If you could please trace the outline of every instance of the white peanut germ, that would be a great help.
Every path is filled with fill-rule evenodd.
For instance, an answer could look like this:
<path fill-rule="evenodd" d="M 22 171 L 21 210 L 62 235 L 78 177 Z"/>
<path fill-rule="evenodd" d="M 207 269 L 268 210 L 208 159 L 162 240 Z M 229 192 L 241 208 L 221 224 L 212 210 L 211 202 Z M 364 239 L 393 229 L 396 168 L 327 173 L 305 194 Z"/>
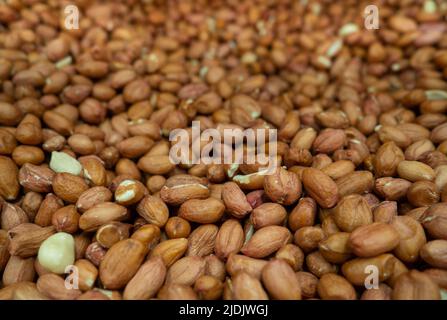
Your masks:
<path fill-rule="evenodd" d="M 38 260 L 42 267 L 47 270 L 58 274 L 62 274 L 66 272 L 66 268 L 74 263 L 75 259 L 75 244 L 73 236 L 67 233 L 59 232 L 47 238 L 41 245 L 38 252 Z"/>

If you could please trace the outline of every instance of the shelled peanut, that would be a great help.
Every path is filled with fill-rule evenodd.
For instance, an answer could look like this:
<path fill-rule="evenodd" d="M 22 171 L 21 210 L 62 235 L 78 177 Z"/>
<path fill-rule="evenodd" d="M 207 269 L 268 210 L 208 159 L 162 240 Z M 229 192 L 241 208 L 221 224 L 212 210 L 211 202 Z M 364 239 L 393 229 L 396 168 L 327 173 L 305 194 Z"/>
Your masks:
<path fill-rule="evenodd" d="M 368 30 L 363 25 L 365 1 L 246 1 L 128 1 L 100 2 L 72 1 L 81 11 L 79 30 L 65 30 L 63 11 L 66 1 L 22 0 L 0 5 L 0 236 L 0 299 L 371 299 L 446 299 L 447 291 L 447 6 L 440 1 L 379 1 L 380 29 Z M 173 163 L 168 153 L 175 144 L 168 135 L 176 129 L 184 129 L 191 138 L 193 120 L 204 129 L 277 129 L 277 167 L 268 176 L 259 171 L 260 164 Z M 377 283 L 368 281 L 376 269 Z M 272 148 L 272 140 L 263 147 Z"/>

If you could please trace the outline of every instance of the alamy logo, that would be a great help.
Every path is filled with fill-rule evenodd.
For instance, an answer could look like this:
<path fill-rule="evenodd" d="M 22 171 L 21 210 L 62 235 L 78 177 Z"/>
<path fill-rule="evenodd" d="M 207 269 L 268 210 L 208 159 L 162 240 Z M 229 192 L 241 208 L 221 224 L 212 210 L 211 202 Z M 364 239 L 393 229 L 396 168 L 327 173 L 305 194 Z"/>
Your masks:
<path fill-rule="evenodd" d="M 68 274 L 64 282 L 66 290 L 67 289 L 79 289 L 79 271 L 77 267 L 73 265 L 68 265 L 65 269 L 65 273 Z"/>
<path fill-rule="evenodd" d="M 375 265 L 369 265 L 365 267 L 365 274 L 368 274 L 364 281 L 365 288 L 369 290 L 372 289 L 378 289 L 379 287 L 379 270 L 377 266 Z"/>
<path fill-rule="evenodd" d="M 79 28 L 79 10 L 77 6 L 75 5 L 67 5 L 64 9 L 65 18 L 64 23 L 64 27 L 68 30 L 80 29 Z"/>
<path fill-rule="evenodd" d="M 177 164 L 258 164 L 262 166 L 258 171 L 265 175 L 272 174 L 277 166 L 277 130 L 265 128 L 257 129 L 249 129 L 231 128 L 215 129 L 211 128 L 201 131 L 199 121 L 192 121 L 192 130 L 178 129 L 172 130 L 168 139 L 175 144 L 171 147 L 169 156 L 172 163 Z"/>
<path fill-rule="evenodd" d="M 375 5 L 367 5 L 369 6 L 365 7 L 364 14 L 365 19 L 364 21 L 364 25 L 366 29 L 371 30 L 375 29 L 379 29 L 379 10 L 377 6 Z"/>

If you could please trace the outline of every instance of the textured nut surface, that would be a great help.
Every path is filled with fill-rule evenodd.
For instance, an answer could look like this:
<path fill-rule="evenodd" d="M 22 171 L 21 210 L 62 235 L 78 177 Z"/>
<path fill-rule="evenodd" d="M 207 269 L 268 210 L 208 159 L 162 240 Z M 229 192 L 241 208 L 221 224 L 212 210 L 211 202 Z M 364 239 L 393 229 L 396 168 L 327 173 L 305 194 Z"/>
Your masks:
<path fill-rule="evenodd" d="M 383 281 L 387 279 L 392 275 L 396 261 L 396 258 L 391 254 L 383 254 L 378 256 L 370 258 L 356 258 L 348 261 L 343 264 L 341 269 L 344 276 L 350 283 L 358 286 L 363 285 L 365 280 L 368 275 L 365 271 L 368 266 L 374 266 L 378 269 L 379 273 L 379 280 Z"/>
<path fill-rule="evenodd" d="M 433 205 L 425 211 L 421 218 L 422 223 L 425 228 L 433 237 L 443 239 L 447 239 L 447 215 L 445 210 L 446 206 L 445 203 L 439 203 Z"/>
<path fill-rule="evenodd" d="M 346 232 L 336 232 L 325 239 L 318 244 L 320 254 L 329 262 L 334 263 L 340 263 L 344 262 L 349 259 L 352 255 L 352 249 L 349 243 L 351 234 Z"/>
<path fill-rule="evenodd" d="M 220 258 L 227 258 L 230 254 L 234 253 L 238 253 L 242 247 L 244 243 L 244 233 L 242 227 L 238 221 L 234 219 L 229 219 L 223 223 L 218 232 L 216 238 L 215 247 L 215 251 L 216 255 Z"/>
<path fill-rule="evenodd" d="M 269 262 L 264 268 L 262 272 L 262 281 L 268 292 L 271 297 L 275 299 L 282 300 L 301 300 L 301 289 L 298 281 L 292 268 L 284 260 L 280 259 L 274 259 Z"/>
<path fill-rule="evenodd" d="M 1 174 L 0 191 L 0 195 L 7 200 L 13 200 L 17 197 L 19 190 L 19 185 L 17 177 L 18 177 L 18 169 L 15 163 L 8 157 L 0 156 L 0 170 Z"/>
<path fill-rule="evenodd" d="M 233 294 L 232 299 L 239 300 L 268 300 L 268 295 L 264 290 L 260 281 L 252 276 L 244 272 L 240 272 L 234 276 L 232 282 L 233 290 Z"/>
<path fill-rule="evenodd" d="M 202 258 L 197 256 L 188 256 L 180 259 L 173 264 L 169 269 L 166 276 L 166 283 L 174 283 L 189 286 L 193 285 L 200 276 L 204 274 L 206 261 Z"/>
<path fill-rule="evenodd" d="M 334 221 L 341 230 L 346 232 L 350 232 L 354 231 L 358 227 L 370 224 L 373 222 L 373 216 L 370 208 L 366 200 L 362 197 L 358 195 L 349 195 L 344 197 L 343 197 L 334 209 L 333 214 Z"/>
<path fill-rule="evenodd" d="M 317 288 L 319 296 L 324 300 L 356 300 L 356 293 L 354 287 L 344 278 L 340 276 L 333 274 L 329 273 L 324 275 L 321 277 Z"/>
<path fill-rule="evenodd" d="M 80 195 L 76 203 L 76 207 L 79 212 L 84 212 L 91 208 L 97 204 L 107 202 L 112 199 L 112 194 L 110 190 L 104 187 L 100 186 L 96 186 L 85 191 Z"/>
<path fill-rule="evenodd" d="M 79 227 L 83 230 L 88 231 L 92 231 L 109 222 L 114 221 L 119 221 L 125 219 L 127 216 L 128 212 L 126 208 L 122 206 L 115 203 L 109 202 L 103 202 L 105 203 L 100 203 L 94 206 L 82 214 L 79 220 Z"/>
<path fill-rule="evenodd" d="M 421 258 L 432 266 L 445 269 L 447 265 L 447 240 L 434 240 L 428 242 L 422 247 L 420 252 Z"/>
<path fill-rule="evenodd" d="M 133 239 L 126 239 L 117 243 L 108 250 L 101 263 L 99 269 L 100 279 L 106 289 L 116 289 L 123 288 L 128 283 L 138 270 L 146 254 L 146 249 L 142 243 Z"/>
<path fill-rule="evenodd" d="M 302 177 L 305 190 L 312 196 L 318 204 L 324 208 L 328 208 L 332 207 L 337 203 L 339 198 L 338 193 L 338 188 L 334 181 L 328 176 L 320 170 L 308 168 L 303 171 L 303 175 Z"/>
<path fill-rule="evenodd" d="M 385 176 L 395 176 L 399 163 L 405 159 L 404 155 L 402 151 L 394 142 L 390 141 L 391 142 L 384 143 L 377 151 L 374 160 L 375 161 L 374 165 L 376 176 L 380 177 Z"/>
<path fill-rule="evenodd" d="M 56 173 L 53 179 L 52 183 L 53 189 L 56 195 L 61 198 L 61 199 L 70 203 L 76 203 L 82 193 L 88 189 L 88 186 L 82 178 L 68 173 Z"/>
<path fill-rule="evenodd" d="M 188 244 L 188 240 L 184 238 L 177 239 L 171 239 L 160 243 L 151 251 L 150 256 L 153 257 L 160 256 L 167 267 L 171 266 L 177 260 L 186 252 Z"/>
<path fill-rule="evenodd" d="M 58 275 L 49 273 L 44 275 L 40 276 L 37 281 L 37 289 L 44 295 L 52 299 L 61 300 L 73 300 L 81 295 L 81 291 L 77 289 L 66 289 L 64 279 Z"/>
<path fill-rule="evenodd" d="M 440 293 L 439 288 L 435 282 L 427 275 L 423 273 L 416 270 L 412 270 L 400 276 L 397 280 L 395 286 L 393 290 L 392 296 L 394 300 L 440 300 Z"/>
<path fill-rule="evenodd" d="M 397 246 L 394 251 L 398 258 L 405 262 L 413 262 L 418 259 L 420 250 L 426 242 L 426 237 L 422 227 L 420 223 L 414 219 L 408 216 L 398 216 L 393 219 L 391 224 L 394 228 L 399 234 L 400 240 Z"/>
<path fill-rule="evenodd" d="M 282 225 L 286 218 L 287 214 L 286 210 L 281 205 L 274 203 L 264 203 L 255 208 L 252 213 L 250 217 L 252 223 L 255 228 L 260 228 L 265 226 L 274 225 Z"/>
<path fill-rule="evenodd" d="M 405 161 L 400 162 L 397 168 L 397 172 L 401 178 L 414 182 L 424 180 L 433 180 L 435 176 L 433 169 L 429 166 L 421 162 L 417 161 Z"/>
<path fill-rule="evenodd" d="M 11 256 L 8 262 L 5 267 L 3 274 L 2 281 L 5 286 L 7 286 L 18 283 L 26 281 L 33 281 L 35 275 L 35 271 L 33 267 L 35 258 L 27 258 L 23 259 L 17 256 Z"/>
<path fill-rule="evenodd" d="M 251 212 L 252 208 L 247 199 L 245 195 L 236 183 L 232 182 L 228 182 L 224 184 L 222 191 L 222 199 L 224 203 L 226 208 L 231 214 L 237 218 L 241 218 Z"/>
<path fill-rule="evenodd" d="M 281 247 L 291 241 L 291 236 L 290 231 L 286 228 L 278 226 L 267 226 L 256 231 L 247 243 L 243 246 L 241 250 L 244 254 L 254 258 L 262 258 L 267 256 L 277 251 Z"/>
<path fill-rule="evenodd" d="M 166 268 L 161 258 L 157 257 L 156 258 L 152 258 L 145 262 L 138 270 L 134 277 L 130 280 L 126 286 L 123 294 L 123 298 L 127 300 L 136 300 L 149 299 L 156 295 L 156 294 L 163 284 L 166 276 Z"/>
<path fill-rule="evenodd" d="M 289 205 L 297 201 L 301 194 L 302 187 L 301 182 L 298 177 L 294 172 L 290 172 L 282 168 L 277 168 L 274 173 L 266 176 L 264 180 L 264 189 L 267 196 L 273 201 L 280 204 Z"/>
<path fill-rule="evenodd" d="M 205 185 L 203 180 L 197 177 L 191 176 L 181 175 L 177 175 L 172 177 L 167 180 L 165 184 L 161 187 L 160 193 L 160 197 L 168 204 L 173 205 L 180 205 L 186 201 L 192 199 L 203 199 L 208 197 L 210 193 L 209 188 Z"/>
<path fill-rule="evenodd" d="M 19 181 L 22 186 L 30 190 L 37 192 L 51 192 L 52 188 L 53 179 L 55 174 L 51 169 L 26 163 L 22 166 L 19 171 Z"/>
<path fill-rule="evenodd" d="M 351 234 L 349 240 L 349 244 L 352 249 L 353 253 L 360 257 L 369 257 L 378 255 L 389 251 L 395 248 L 399 244 L 400 240 L 399 233 L 392 227 L 394 226 L 388 224 L 375 222 L 371 224 L 358 227 Z"/>
<path fill-rule="evenodd" d="M 153 196 L 149 195 L 142 199 L 142 200 L 137 207 L 137 211 L 139 214 L 141 216 L 150 223 L 152 223 L 160 227 L 164 225 L 167 221 L 169 214 L 168 208 L 164 202 L 160 198 Z"/>
<path fill-rule="evenodd" d="M 126 206 L 134 204 L 140 201 L 144 195 L 145 191 L 144 186 L 140 182 L 133 180 L 125 180 L 120 182 L 115 191 L 115 201 L 119 204 Z"/>
<path fill-rule="evenodd" d="M 213 223 L 218 221 L 222 216 L 224 212 L 225 208 L 223 202 L 217 199 L 213 198 L 209 198 L 204 200 L 198 199 L 192 199 L 185 202 L 180 206 L 179 211 L 179 216 L 189 221 L 199 223 Z"/>
<path fill-rule="evenodd" d="M 215 251 L 216 241 L 218 230 L 217 226 L 210 224 L 205 224 L 198 227 L 193 231 L 188 239 L 188 246 L 186 254 L 189 256 L 206 256 L 210 254 Z"/>

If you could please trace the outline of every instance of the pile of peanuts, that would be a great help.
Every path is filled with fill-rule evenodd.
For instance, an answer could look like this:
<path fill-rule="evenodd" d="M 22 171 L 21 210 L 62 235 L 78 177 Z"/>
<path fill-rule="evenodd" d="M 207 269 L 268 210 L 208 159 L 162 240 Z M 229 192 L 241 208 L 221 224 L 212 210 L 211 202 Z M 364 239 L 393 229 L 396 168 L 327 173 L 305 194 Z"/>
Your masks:
<path fill-rule="evenodd" d="M 6 0 L 0 7 L 0 299 L 351 299 L 447 299 L 447 2 L 440 0 L 300 0 L 148 0 L 95 1 L 91 0 Z M 276 143 L 278 166 L 268 176 L 259 171 L 261 164 L 237 164 L 173 163 L 168 154 L 175 143 L 168 138 L 174 129 L 186 129 L 190 135 L 192 121 L 199 121 L 202 129 L 276 129 L 278 141 L 266 141 L 266 151 Z M 375 5 L 378 25 L 367 29 L 365 7 Z M 69 4 L 80 12 L 78 28 L 67 28 L 67 19 L 76 19 L 76 11 L 65 10 Z"/>

